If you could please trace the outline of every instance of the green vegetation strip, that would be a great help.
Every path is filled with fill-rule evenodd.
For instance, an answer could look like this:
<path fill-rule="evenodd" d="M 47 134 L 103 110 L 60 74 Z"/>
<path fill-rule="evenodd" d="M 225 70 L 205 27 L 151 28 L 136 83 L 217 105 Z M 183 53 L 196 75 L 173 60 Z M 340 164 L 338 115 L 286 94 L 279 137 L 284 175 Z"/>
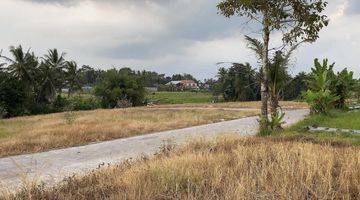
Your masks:
<path fill-rule="evenodd" d="M 360 145 L 360 135 L 348 133 L 344 133 L 340 131 L 332 132 L 323 131 L 319 132 L 312 132 L 308 131 L 307 127 L 313 126 L 314 127 L 327 127 L 335 129 L 347 129 L 360 130 L 360 112 L 348 112 L 337 110 L 331 110 L 327 115 L 323 114 L 313 115 L 310 116 L 304 120 L 286 130 L 274 133 L 273 136 L 278 137 L 297 137 L 304 138 L 304 140 L 313 140 L 317 142 L 336 143 L 347 143 L 353 145 Z"/>
<path fill-rule="evenodd" d="M 154 92 L 156 93 L 151 93 L 147 95 L 147 99 L 151 102 L 153 102 L 157 104 L 172 104 L 193 103 L 208 103 L 212 102 L 214 98 L 212 94 L 208 92 Z"/>

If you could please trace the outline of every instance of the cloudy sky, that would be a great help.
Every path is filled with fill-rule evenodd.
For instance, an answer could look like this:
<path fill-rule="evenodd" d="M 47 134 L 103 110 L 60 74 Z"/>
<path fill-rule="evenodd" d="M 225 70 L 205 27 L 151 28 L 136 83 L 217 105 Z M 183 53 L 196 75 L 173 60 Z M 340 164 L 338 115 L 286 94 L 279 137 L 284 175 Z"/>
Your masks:
<path fill-rule="evenodd" d="M 127 66 L 136 69 L 154 70 L 165 74 L 182 73 L 190 73 L 201 79 L 213 77 L 217 71 L 217 62 L 249 62 L 256 65 L 255 57 L 246 47 L 243 37 L 244 33 L 256 36 L 257 30 L 245 25 L 243 20 L 239 18 L 227 19 L 217 14 L 216 5 L 219 0 L 0 0 L 0 48 L 4 50 L 2 54 L 7 54 L 8 46 L 22 44 L 26 48 L 30 48 L 40 56 L 50 48 L 56 48 L 67 53 L 67 58 L 75 60 L 81 65 L 85 64 L 104 69 Z M 358 78 L 360 73 L 360 0 L 329 0 L 329 5 L 326 12 L 331 20 L 330 25 L 320 33 L 320 38 L 316 43 L 304 45 L 294 54 L 291 70 L 294 74 L 300 71 L 309 71 L 314 58 L 328 58 L 335 63 L 338 69 L 347 67 L 354 71 Z"/>

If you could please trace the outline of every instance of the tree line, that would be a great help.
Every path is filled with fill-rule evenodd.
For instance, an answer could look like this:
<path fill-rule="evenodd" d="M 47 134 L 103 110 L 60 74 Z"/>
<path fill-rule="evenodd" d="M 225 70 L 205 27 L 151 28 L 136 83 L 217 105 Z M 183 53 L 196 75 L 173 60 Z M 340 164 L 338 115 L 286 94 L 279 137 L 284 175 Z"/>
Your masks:
<path fill-rule="evenodd" d="M 127 68 L 103 70 L 94 68 L 86 65 L 79 67 L 76 61 L 66 60 L 66 54 L 55 49 L 48 50 L 46 54 L 41 57 L 37 57 L 30 49 L 26 50 L 20 45 L 16 47 L 12 46 L 9 50 L 10 56 L 0 55 L 0 117 L 7 117 L 58 112 L 69 110 L 84 110 L 100 108 L 100 107 L 107 108 L 142 105 L 146 104 L 145 92 L 144 87 L 158 87 L 174 80 L 192 79 L 198 82 L 191 74 L 176 74 L 169 76 L 155 72 L 147 71 L 137 71 Z M 83 92 L 89 88 L 92 94 L 86 96 L 74 95 L 74 94 Z"/>

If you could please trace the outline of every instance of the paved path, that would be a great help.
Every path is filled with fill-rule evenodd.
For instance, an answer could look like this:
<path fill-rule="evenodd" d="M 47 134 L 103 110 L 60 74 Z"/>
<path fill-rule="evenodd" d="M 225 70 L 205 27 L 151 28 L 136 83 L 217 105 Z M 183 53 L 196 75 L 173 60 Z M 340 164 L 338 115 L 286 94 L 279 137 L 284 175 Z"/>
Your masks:
<path fill-rule="evenodd" d="M 84 146 L 55 150 L 47 152 L 24 155 L 14 156 L 0 159 L 0 182 L 8 187 L 15 188 L 19 186 L 20 178 L 25 176 L 32 180 L 35 178 L 49 184 L 53 184 L 74 173 L 82 173 L 96 168 L 103 163 L 114 163 L 122 161 L 126 159 L 139 157 L 143 155 L 152 155 L 158 151 L 161 146 L 168 142 L 180 144 L 195 136 L 199 136 L 209 138 L 217 136 L 224 133 L 228 134 L 233 133 L 243 135 L 252 135 L 257 133 L 257 117 L 248 117 L 235 120 L 174 130 L 127 138 L 92 144 Z M 307 109 L 286 111 L 285 121 L 290 125 L 295 123 L 304 118 L 309 112 Z"/>

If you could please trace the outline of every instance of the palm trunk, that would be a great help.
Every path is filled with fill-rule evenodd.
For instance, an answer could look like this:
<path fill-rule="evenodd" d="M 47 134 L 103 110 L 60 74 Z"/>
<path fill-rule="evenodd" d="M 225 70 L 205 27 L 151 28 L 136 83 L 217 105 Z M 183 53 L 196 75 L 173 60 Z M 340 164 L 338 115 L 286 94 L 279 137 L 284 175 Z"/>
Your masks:
<path fill-rule="evenodd" d="M 269 46 L 270 32 L 267 18 L 267 14 L 264 15 L 263 24 L 264 28 L 263 29 L 263 40 L 262 61 L 262 72 L 261 93 L 261 111 L 260 130 L 260 134 L 266 134 L 268 131 L 268 101 L 269 97 L 268 88 L 268 74 L 269 68 L 268 70 L 269 65 L 268 50 Z"/>
<path fill-rule="evenodd" d="M 272 93 L 270 99 L 270 108 L 271 116 L 275 116 L 277 114 L 277 110 L 279 107 L 279 97 L 276 93 Z"/>

